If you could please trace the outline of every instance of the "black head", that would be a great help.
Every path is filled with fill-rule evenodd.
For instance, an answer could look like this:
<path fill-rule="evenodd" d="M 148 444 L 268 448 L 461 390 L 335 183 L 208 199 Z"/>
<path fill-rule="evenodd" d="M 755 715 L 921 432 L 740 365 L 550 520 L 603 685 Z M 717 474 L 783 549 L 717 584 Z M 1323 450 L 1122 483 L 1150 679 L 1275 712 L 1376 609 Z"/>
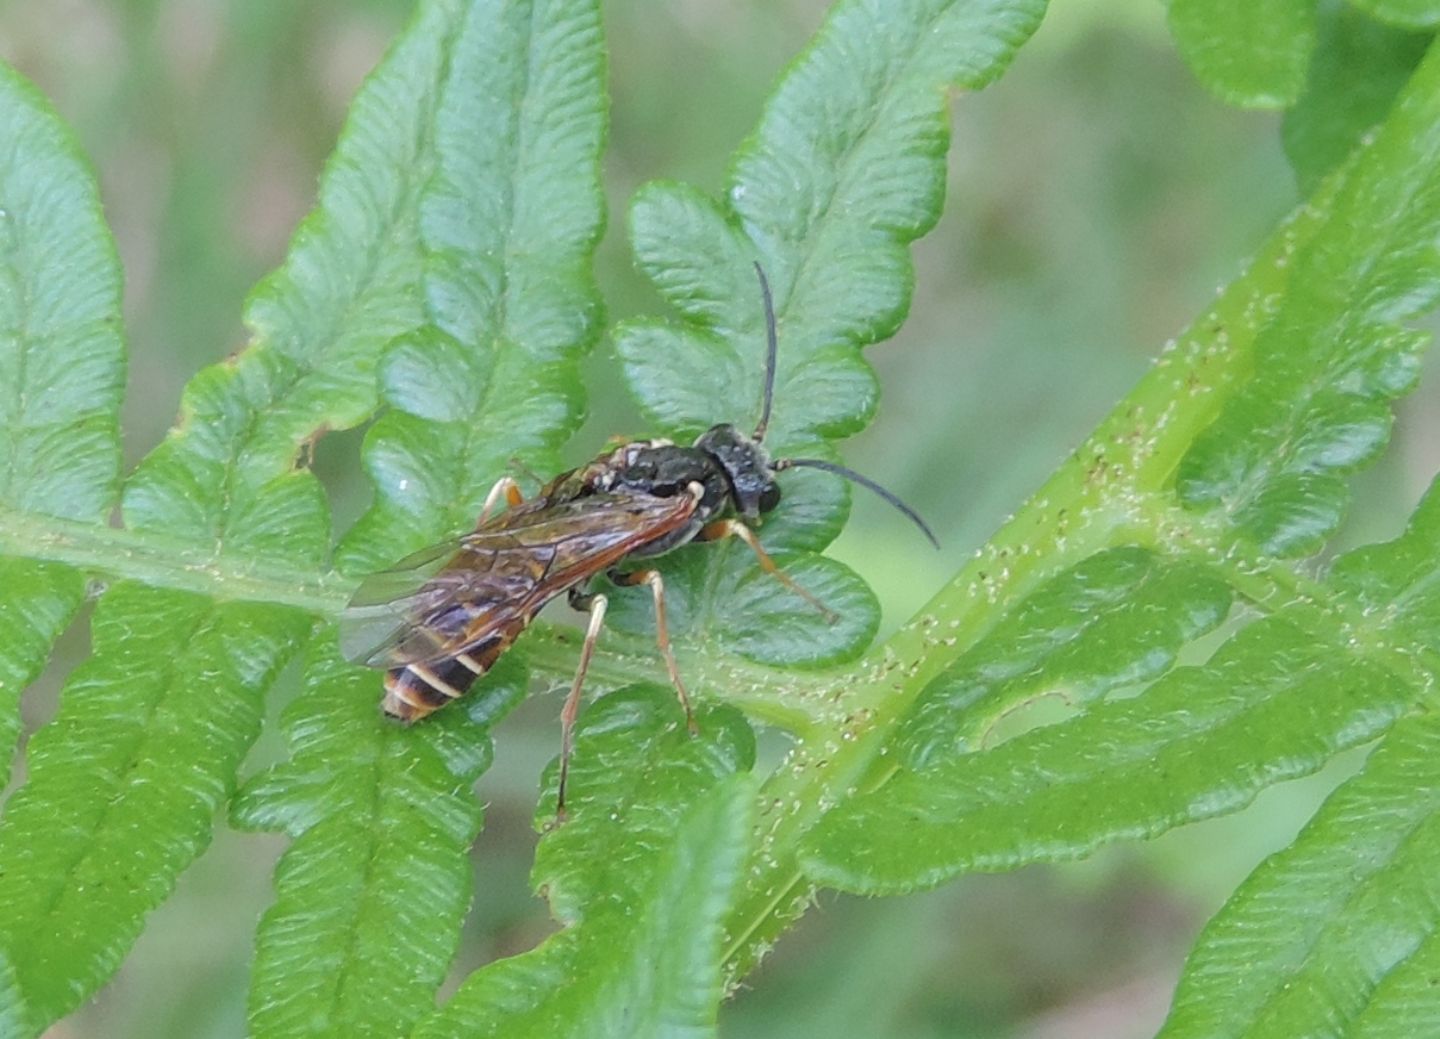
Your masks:
<path fill-rule="evenodd" d="M 839 475 L 876 493 L 914 522 L 931 542 L 939 547 L 937 539 L 918 514 L 895 495 L 873 481 L 841 465 L 822 459 L 795 458 L 772 461 L 763 444 L 770 420 L 776 371 L 778 335 L 771 290 L 763 268 L 756 262 L 755 267 L 761 288 L 767 336 L 767 350 L 761 416 L 754 434 L 747 436 L 728 424 L 717 424 L 698 438 L 693 447 L 709 455 L 727 475 L 733 495 L 735 508 L 744 519 L 752 521 L 776 508 L 781 498 L 781 490 L 774 477 L 776 473 L 792 468 L 813 468 Z"/>
<path fill-rule="evenodd" d="M 769 456 L 759 438 L 747 436 L 728 424 L 718 424 L 697 438 L 694 446 L 714 459 L 727 476 L 733 493 L 736 511 L 746 520 L 755 520 L 762 514 L 770 512 L 780 503 L 781 491 L 774 478 Z"/>

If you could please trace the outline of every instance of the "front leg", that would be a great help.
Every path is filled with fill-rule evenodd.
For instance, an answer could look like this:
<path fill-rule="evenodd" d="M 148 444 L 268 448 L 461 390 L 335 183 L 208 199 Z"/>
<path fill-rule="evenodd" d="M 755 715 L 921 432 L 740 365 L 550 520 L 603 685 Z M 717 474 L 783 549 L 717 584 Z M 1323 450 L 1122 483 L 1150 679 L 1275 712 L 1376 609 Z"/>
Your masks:
<path fill-rule="evenodd" d="M 480 513 L 476 523 L 477 527 L 484 524 L 503 494 L 508 504 L 512 508 L 521 505 L 524 500 L 518 482 L 508 475 L 499 479 L 492 487 L 485 499 Z"/>
<path fill-rule="evenodd" d="M 839 620 L 839 616 L 816 597 L 802 587 L 783 571 L 778 566 L 760 544 L 755 532 L 743 522 L 735 519 L 723 519 L 706 524 L 694 538 L 695 542 L 717 541 L 732 536 L 740 538 L 754 553 L 762 570 L 773 576 L 794 593 L 804 599 L 820 611 L 828 623 L 833 624 Z"/>

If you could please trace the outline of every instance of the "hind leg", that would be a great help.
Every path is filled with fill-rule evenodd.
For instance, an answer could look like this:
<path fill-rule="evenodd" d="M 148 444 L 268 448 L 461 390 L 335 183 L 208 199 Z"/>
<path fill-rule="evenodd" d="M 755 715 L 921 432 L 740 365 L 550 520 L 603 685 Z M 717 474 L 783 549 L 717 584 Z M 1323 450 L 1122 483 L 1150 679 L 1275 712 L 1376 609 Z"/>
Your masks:
<path fill-rule="evenodd" d="M 573 748 L 574 728 L 580 706 L 584 682 L 603 623 L 608 601 L 603 594 L 581 592 L 572 588 L 570 595 L 571 606 L 588 611 L 589 619 L 579 662 L 572 686 L 561 712 L 562 739 L 557 798 L 557 821 L 565 820 L 565 799 L 570 760 Z"/>

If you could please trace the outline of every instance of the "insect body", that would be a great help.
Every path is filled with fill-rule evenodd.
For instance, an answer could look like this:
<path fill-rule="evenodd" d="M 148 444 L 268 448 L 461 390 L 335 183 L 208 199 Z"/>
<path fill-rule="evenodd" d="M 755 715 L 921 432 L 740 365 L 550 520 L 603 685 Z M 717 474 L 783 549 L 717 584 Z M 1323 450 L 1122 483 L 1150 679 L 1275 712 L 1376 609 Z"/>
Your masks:
<path fill-rule="evenodd" d="M 608 606 L 604 593 L 588 590 L 593 579 L 603 574 L 619 585 L 649 585 L 654 596 L 657 643 L 693 731 L 690 703 L 667 637 L 663 579 L 655 569 L 621 570 L 622 563 L 655 557 L 684 544 L 738 536 L 753 550 L 762 567 L 833 620 L 832 612 L 776 567 L 750 527 L 779 505 L 781 493 L 775 474 L 792 467 L 812 467 L 834 472 L 872 489 L 911 518 L 933 542 L 935 537 L 911 509 L 877 484 L 843 467 L 818 459 L 771 459 L 763 444 L 773 393 L 776 347 L 775 323 L 768 285 L 757 264 L 767 316 L 768 346 L 762 417 L 752 436 L 723 423 L 712 427 L 688 447 L 660 439 L 626 443 L 583 466 L 555 477 L 531 501 L 524 501 L 514 480 L 502 478 L 489 493 L 474 531 L 454 541 L 423 550 L 365 581 L 347 610 L 346 654 L 358 662 L 385 670 L 384 712 L 405 722 L 418 720 L 464 694 L 515 640 L 545 604 L 563 593 L 590 617 L 579 666 L 562 714 L 562 746 L 559 798 L 562 811 L 572 733 L 585 675 Z M 510 508 L 491 516 L 503 495 Z"/>
<path fill-rule="evenodd" d="M 477 677 L 486 672 L 548 601 L 606 569 L 649 540 L 683 526 L 694 510 L 692 498 L 597 493 L 565 502 L 545 495 L 481 522 L 475 531 L 447 545 L 430 549 L 367 581 L 352 600 L 347 638 L 352 650 L 366 644 L 362 622 L 376 615 L 391 629 L 381 642 L 353 655 L 363 664 L 387 669 L 383 710 L 407 723 L 424 717 L 465 693 Z M 409 594 L 393 598 L 390 586 L 407 580 L 420 582 Z M 423 575 L 431 560 L 445 564 L 431 576 Z"/>

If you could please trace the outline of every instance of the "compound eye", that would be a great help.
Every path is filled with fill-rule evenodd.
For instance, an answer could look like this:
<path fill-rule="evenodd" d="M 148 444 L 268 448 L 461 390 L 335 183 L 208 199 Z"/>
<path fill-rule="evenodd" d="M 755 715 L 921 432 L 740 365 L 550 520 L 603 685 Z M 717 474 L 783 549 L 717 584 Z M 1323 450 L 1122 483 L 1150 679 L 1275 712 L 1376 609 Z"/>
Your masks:
<path fill-rule="evenodd" d="M 777 507 L 781 499 L 781 489 L 777 483 L 771 482 L 762 490 L 758 504 L 760 512 L 765 513 L 771 511 Z"/>

